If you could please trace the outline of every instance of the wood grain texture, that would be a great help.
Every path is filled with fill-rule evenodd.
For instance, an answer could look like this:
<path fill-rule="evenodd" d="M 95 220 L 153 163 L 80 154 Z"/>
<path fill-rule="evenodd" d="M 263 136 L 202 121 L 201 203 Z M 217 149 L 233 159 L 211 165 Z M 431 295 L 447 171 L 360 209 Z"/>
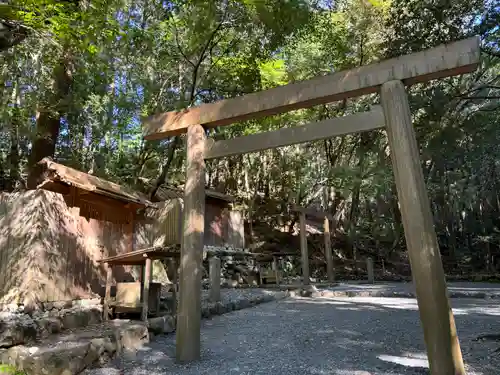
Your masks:
<path fill-rule="evenodd" d="M 411 114 L 406 91 L 402 81 L 392 81 L 384 84 L 381 89 L 381 98 L 387 125 L 387 132 L 401 213 L 413 278 L 415 284 L 420 316 L 423 327 L 431 374 L 465 375 L 461 352 L 453 317 L 449 304 L 443 267 L 428 196 L 424 179 L 415 132 L 412 125 Z"/>
<path fill-rule="evenodd" d="M 143 278 L 142 287 L 142 308 L 141 317 L 142 321 L 147 321 L 148 316 L 149 302 L 150 286 L 152 278 L 152 262 L 151 258 L 146 258 L 145 263 Z"/>
<path fill-rule="evenodd" d="M 309 256 L 307 240 L 306 221 L 306 217 L 305 213 L 300 213 L 300 235 L 301 257 L 302 267 L 303 285 L 309 285 L 310 283 L 309 260 Z"/>
<path fill-rule="evenodd" d="M 407 85 L 470 72 L 475 70 L 479 64 L 480 48 L 480 37 L 473 37 L 445 45 L 441 45 L 434 48 L 364 66 L 327 75 L 239 97 L 224 100 L 184 110 L 153 115 L 143 120 L 143 136 L 147 140 L 161 139 L 186 132 L 190 125 L 201 124 L 207 127 L 225 126 L 236 122 L 263 117 L 297 109 L 304 108 L 377 92 L 383 83 L 393 80 L 400 80 Z"/>
<path fill-rule="evenodd" d="M 209 260 L 209 266 L 210 288 L 210 302 L 217 302 L 221 300 L 221 289 L 220 285 L 221 281 L 221 274 L 220 276 L 221 268 L 221 262 L 220 258 L 216 257 L 211 257 Z"/>
<path fill-rule="evenodd" d="M 106 262 L 105 266 L 106 270 L 106 280 L 105 293 L 103 309 L 103 319 L 105 320 L 109 320 L 109 306 L 111 299 L 111 288 L 113 280 L 112 273 L 112 266 Z"/>
<path fill-rule="evenodd" d="M 326 217 L 324 219 L 324 249 L 327 269 L 327 273 L 328 281 L 332 283 L 334 282 L 334 272 L 333 255 L 331 246 L 330 219 Z"/>
<path fill-rule="evenodd" d="M 207 142 L 207 148 L 205 151 L 205 159 L 211 159 L 259 151 L 301 143 L 321 140 L 343 135 L 367 131 L 384 127 L 384 118 L 381 106 L 375 106 L 372 110 L 342 117 L 334 118 L 318 122 L 287 128 L 230 139 L 213 142 Z"/>
<path fill-rule="evenodd" d="M 205 202 L 205 163 L 203 158 L 206 138 L 204 128 L 200 125 L 194 125 L 188 128 L 186 155 L 186 178 L 184 204 L 184 218 L 179 277 L 179 297 L 176 342 L 176 357 L 179 362 L 185 362 L 200 359 L 201 300 L 202 259 L 203 253 Z"/>

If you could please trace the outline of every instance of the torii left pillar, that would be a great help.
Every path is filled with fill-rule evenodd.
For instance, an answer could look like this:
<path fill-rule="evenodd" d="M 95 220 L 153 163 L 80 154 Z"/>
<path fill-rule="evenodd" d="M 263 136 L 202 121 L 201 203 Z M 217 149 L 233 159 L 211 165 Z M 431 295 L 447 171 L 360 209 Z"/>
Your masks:
<path fill-rule="evenodd" d="M 186 181 L 185 186 L 183 235 L 182 240 L 179 278 L 179 299 L 176 334 L 176 359 L 180 362 L 194 361 L 200 358 L 201 347 L 200 343 L 201 315 L 201 288 L 205 203 L 205 170 L 204 153 L 206 137 L 204 129 L 201 125 L 191 125 L 188 129 L 187 134 Z"/>

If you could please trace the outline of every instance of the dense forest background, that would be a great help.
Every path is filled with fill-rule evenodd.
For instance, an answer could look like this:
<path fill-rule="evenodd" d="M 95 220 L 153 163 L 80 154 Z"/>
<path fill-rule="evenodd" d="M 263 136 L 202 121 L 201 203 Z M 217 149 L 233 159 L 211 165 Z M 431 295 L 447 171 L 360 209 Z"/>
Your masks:
<path fill-rule="evenodd" d="M 25 188 L 30 167 L 46 155 L 72 167 L 139 189 L 153 197 L 158 186 L 182 184 L 184 177 L 185 139 L 181 136 L 158 142 L 144 142 L 141 136 L 141 118 L 152 113 L 175 110 L 244 94 L 420 50 L 473 35 L 481 36 L 483 54 L 480 69 L 475 73 L 414 86 L 410 90 L 414 123 L 421 149 L 421 158 L 443 256 L 448 268 L 468 267 L 492 273 L 500 267 L 500 4 L 494 0 L 187 0 L 181 1 L 135 0 L 75 0 L 71 1 L 25 0 L 0 3 L 0 90 L 0 190 L 11 191 Z M 388 258 L 405 250 L 404 239 L 385 131 L 376 131 L 208 162 L 207 186 L 239 197 L 247 212 L 251 237 L 263 226 L 269 231 L 298 220 L 287 208 L 290 203 L 322 206 L 336 216 L 336 244 L 346 256 L 355 259 L 357 252 L 369 252 Z M 379 100 L 376 94 L 209 131 L 214 138 L 226 138 L 292 126 L 364 110 Z"/>

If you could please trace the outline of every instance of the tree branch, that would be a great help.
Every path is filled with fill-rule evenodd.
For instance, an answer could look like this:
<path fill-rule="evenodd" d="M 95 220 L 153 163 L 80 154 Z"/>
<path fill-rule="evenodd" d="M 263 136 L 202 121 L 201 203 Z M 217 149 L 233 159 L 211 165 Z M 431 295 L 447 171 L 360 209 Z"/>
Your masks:
<path fill-rule="evenodd" d="M 174 22 L 174 33 L 176 45 L 180 53 L 185 60 L 194 68 L 196 68 L 194 64 L 186 55 L 182 49 L 180 45 L 178 37 L 178 32 Z"/>
<path fill-rule="evenodd" d="M 169 146 L 166 162 L 163 164 L 160 175 L 157 179 L 149 198 L 153 201 L 158 190 L 165 181 L 169 169 L 172 162 L 174 158 L 176 148 L 180 142 L 180 136 L 175 136 L 172 142 Z"/>

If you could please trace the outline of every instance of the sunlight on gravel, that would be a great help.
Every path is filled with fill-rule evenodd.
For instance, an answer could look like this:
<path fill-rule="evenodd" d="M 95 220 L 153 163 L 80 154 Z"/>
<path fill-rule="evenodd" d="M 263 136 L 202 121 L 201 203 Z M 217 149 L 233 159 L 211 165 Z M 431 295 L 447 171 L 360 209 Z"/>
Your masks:
<path fill-rule="evenodd" d="M 164 375 L 168 374 L 189 375 L 203 374 L 254 375 L 408 375 L 428 374 L 427 361 L 416 301 L 410 298 L 345 297 L 341 298 L 292 298 L 226 314 L 202 322 L 202 360 L 193 364 L 180 365 L 175 363 L 175 335 L 158 336 L 145 348 L 134 355 L 119 358 L 105 368 L 86 371 L 85 375 Z M 488 375 L 497 373 L 500 363 L 500 355 L 494 351 L 500 346 L 499 342 L 477 341 L 477 336 L 485 333 L 500 332 L 499 307 L 493 300 L 465 299 L 456 299 L 452 301 L 464 357 L 467 364 L 469 375 Z"/>

